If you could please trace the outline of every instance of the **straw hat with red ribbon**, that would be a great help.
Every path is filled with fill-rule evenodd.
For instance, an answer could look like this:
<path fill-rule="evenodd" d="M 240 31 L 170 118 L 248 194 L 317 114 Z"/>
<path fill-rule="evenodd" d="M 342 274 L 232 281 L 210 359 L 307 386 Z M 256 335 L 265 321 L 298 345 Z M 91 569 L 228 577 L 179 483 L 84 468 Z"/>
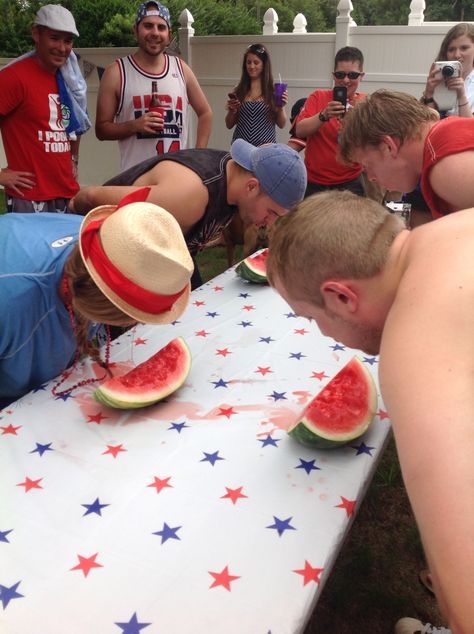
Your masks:
<path fill-rule="evenodd" d="M 79 246 L 84 263 L 93 280 L 106 297 L 126 314 L 140 322 L 162 324 L 172 322 L 180 316 L 186 307 L 190 292 L 190 280 L 194 267 L 179 224 L 171 214 L 156 205 L 146 201 L 150 188 L 146 187 L 127 195 L 118 205 L 103 205 L 92 210 L 85 216 L 80 229 Z"/>

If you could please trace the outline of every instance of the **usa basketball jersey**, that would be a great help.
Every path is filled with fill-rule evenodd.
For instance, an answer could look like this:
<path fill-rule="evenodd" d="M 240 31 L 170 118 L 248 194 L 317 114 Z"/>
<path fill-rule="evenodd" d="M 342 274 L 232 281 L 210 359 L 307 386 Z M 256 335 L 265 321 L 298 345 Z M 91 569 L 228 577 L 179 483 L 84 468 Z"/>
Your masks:
<path fill-rule="evenodd" d="M 132 55 L 117 60 L 120 73 L 120 100 L 115 119 L 118 123 L 138 118 L 148 111 L 150 102 L 152 81 L 157 81 L 160 104 L 164 111 L 164 129 L 152 134 L 144 134 L 140 133 L 118 141 L 121 155 L 121 171 L 125 170 L 134 165 L 148 158 L 186 148 L 188 128 L 188 102 L 185 78 L 180 58 L 163 53 L 165 62 L 163 70 L 160 74 L 155 74 L 145 71 L 137 64 Z"/>

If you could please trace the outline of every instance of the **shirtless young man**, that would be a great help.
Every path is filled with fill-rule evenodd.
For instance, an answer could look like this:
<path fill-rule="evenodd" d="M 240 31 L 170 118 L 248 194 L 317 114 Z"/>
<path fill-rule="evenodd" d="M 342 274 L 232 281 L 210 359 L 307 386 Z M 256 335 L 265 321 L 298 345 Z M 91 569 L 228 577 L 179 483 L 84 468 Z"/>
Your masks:
<path fill-rule="evenodd" d="M 474 404 L 474 209 L 466 209 L 408 232 L 400 219 L 375 202 L 346 192 L 327 192 L 307 199 L 276 225 L 266 266 L 269 280 L 296 313 L 315 320 L 322 333 L 346 345 L 373 354 L 380 352 L 379 373 L 381 391 L 392 421 L 403 477 L 419 528 L 434 584 L 437 599 L 453 634 L 471 634 L 474 621 Z M 438 628 L 426 629 L 420 626 L 396 632 L 446 632 Z"/>

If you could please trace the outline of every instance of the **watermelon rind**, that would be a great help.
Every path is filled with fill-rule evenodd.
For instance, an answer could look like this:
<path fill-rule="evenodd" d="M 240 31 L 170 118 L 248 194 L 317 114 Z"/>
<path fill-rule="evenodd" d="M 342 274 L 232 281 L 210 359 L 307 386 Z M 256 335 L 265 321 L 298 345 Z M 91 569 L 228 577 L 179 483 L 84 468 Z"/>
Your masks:
<path fill-rule="evenodd" d="M 246 258 L 239 263 L 236 268 L 236 272 L 241 278 L 253 283 L 266 284 L 267 282 L 267 276 L 264 266 L 262 269 L 262 260 L 264 261 L 268 253 L 268 248 L 257 254 L 255 254 Z"/>
<path fill-rule="evenodd" d="M 133 409 L 150 406 L 165 398 L 181 387 L 189 373 L 191 365 L 191 353 L 186 343 L 182 337 L 178 337 L 170 342 L 151 357 L 124 375 L 114 377 L 106 381 L 96 389 L 93 395 L 95 400 L 109 407 L 121 409 Z M 169 374 L 165 377 L 157 377 L 153 375 L 151 370 L 147 374 L 147 367 L 152 368 L 159 360 L 164 361 L 169 360 L 173 362 L 175 358 L 179 361 L 174 369 L 170 369 Z M 139 385 L 132 386 L 127 385 L 135 379 Z"/>
<path fill-rule="evenodd" d="M 370 426 L 377 410 L 377 390 L 371 373 L 358 357 L 354 356 L 329 382 L 308 405 L 292 427 L 288 428 L 288 433 L 300 443 L 307 446 L 320 449 L 330 449 L 339 447 L 355 440 L 364 434 Z M 334 412 L 334 418 L 344 419 L 345 431 L 327 429 L 331 424 L 331 408 Z M 323 422 L 315 420 L 319 413 L 318 409 L 325 412 Z M 353 375 L 357 379 L 352 386 L 346 384 Z M 355 404 L 354 399 L 359 399 L 359 404 Z M 332 399 L 332 403 L 328 404 L 328 399 Z"/>

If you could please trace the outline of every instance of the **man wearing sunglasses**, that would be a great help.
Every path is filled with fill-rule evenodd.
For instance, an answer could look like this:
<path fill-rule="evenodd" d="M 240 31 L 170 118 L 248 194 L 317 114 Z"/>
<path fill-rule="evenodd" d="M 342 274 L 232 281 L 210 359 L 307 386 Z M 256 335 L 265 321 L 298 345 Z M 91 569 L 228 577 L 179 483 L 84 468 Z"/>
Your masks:
<path fill-rule="evenodd" d="M 335 87 L 344 87 L 347 92 L 346 104 L 333 98 L 333 90 L 317 90 L 310 94 L 296 122 L 295 130 L 297 138 L 306 139 L 305 164 L 307 169 L 308 181 L 305 197 L 327 189 L 348 189 L 359 195 L 364 194 L 361 177 L 362 169 L 359 165 L 348 166 L 339 162 L 337 157 L 342 121 L 347 108 L 353 107 L 354 102 L 366 95 L 358 92 L 359 84 L 363 77 L 363 54 L 358 48 L 346 46 L 340 49 L 336 54 L 333 75 Z"/>

